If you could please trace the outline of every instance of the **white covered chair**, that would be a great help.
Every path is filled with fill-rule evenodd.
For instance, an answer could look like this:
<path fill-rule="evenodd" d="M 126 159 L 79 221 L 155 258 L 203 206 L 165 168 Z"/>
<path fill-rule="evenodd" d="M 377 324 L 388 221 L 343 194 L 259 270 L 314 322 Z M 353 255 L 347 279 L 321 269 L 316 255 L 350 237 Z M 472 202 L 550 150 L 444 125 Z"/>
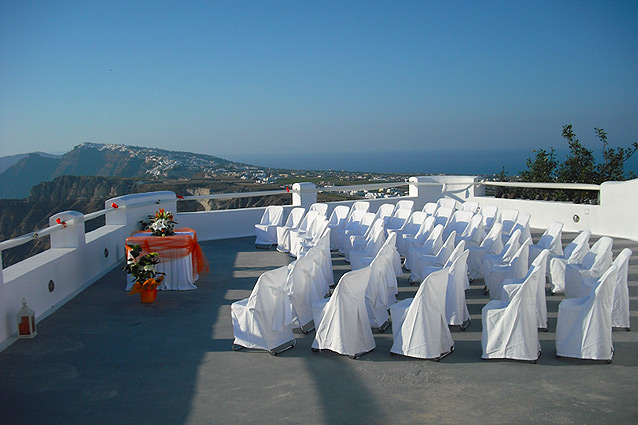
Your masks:
<path fill-rule="evenodd" d="M 399 249 L 399 245 L 403 243 L 403 235 L 410 236 L 415 236 L 421 226 L 428 216 L 425 212 L 419 211 L 414 211 L 410 216 L 401 229 L 396 230 L 392 231 L 388 231 L 388 235 L 396 232 L 397 242 L 397 248 L 401 252 L 402 249 Z"/>
<path fill-rule="evenodd" d="M 520 238 L 521 232 L 516 230 L 512 235 L 502 249 L 498 254 L 483 254 L 483 262 L 482 269 L 485 286 L 485 291 L 487 294 L 488 287 L 487 280 L 492 265 L 497 264 L 507 264 L 511 259 L 520 247 Z"/>
<path fill-rule="evenodd" d="M 370 279 L 365 295 L 366 301 L 366 306 L 371 327 L 377 328 L 383 333 L 390 323 L 388 311 L 389 306 L 397 301 L 395 294 L 390 292 L 393 286 L 396 286 L 396 276 L 392 267 L 392 261 L 387 252 L 379 252 L 370 265 L 371 270 Z"/>
<path fill-rule="evenodd" d="M 504 246 L 502 242 L 501 235 L 502 223 L 495 223 L 492 227 L 487 235 L 477 248 L 471 245 L 467 246 L 470 251 L 468 258 L 468 268 L 469 278 L 473 280 L 476 279 L 483 278 L 483 261 L 486 254 L 496 255 L 502 251 Z"/>
<path fill-rule="evenodd" d="M 366 237 L 362 238 L 351 237 L 351 248 L 349 252 L 349 257 L 345 261 L 349 261 L 353 270 L 364 267 L 363 263 L 365 262 L 364 258 L 369 257 L 374 258 L 380 250 L 386 240 L 382 218 L 378 218 L 373 224 L 370 232 Z"/>
<path fill-rule="evenodd" d="M 434 254 L 427 254 L 413 255 L 411 259 L 411 274 L 409 278 L 409 282 L 412 283 L 420 282 L 426 277 L 425 273 L 427 266 L 443 267 L 448 260 L 454 250 L 456 233 L 453 231 L 448 237 L 439 250 L 439 251 Z"/>
<path fill-rule="evenodd" d="M 414 204 L 414 200 L 401 200 L 396 203 L 395 211 L 400 209 L 404 209 L 408 210 L 412 212 Z"/>
<path fill-rule="evenodd" d="M 332 296 L 327 300 L 314 303 L 313 308 L 313 314 L 316 330 L 316 334 L 311 347 L 313 351 L 326 349 L 355 358 L 372 350 L 376 347 L 370 324 L 365 301 L 365 293 L 370 279 L 371 267 L 366 268 L 348 272 L 341 277 Z"/>
<path fill-rule="evenodd" d="M 489 291 L 490 299 L 500 299 L 504 280 L 509 279 L 517 279 L 522 278 L 527 274 L 528 268 L 529 245 L 531 244 L 531 238 L 529 238 L 520 244 L 519 248 L 509 261 L 498 264 L 491 264 L 489 268 L 484 268 L 485 275 L 484 279 Z"/>
<path fill-rule="evenodd" d="M 557 221 L 550 224 L 550 225 L 539 239 L 538 243 L 530 245 L 529 261 L 530 265 L 539 254 L 545 249 L 549 250 L 550 253 L 559 256 L 563 254 L 562 241 L 562 233 L 563 223 Z"/>
<path fill-rule="evenodd" d="M 292 209 L 289 214 L 285 223 L 283 226 L 278 226 L 276 230 L 277 236 L 277 250 L 281 252 L 288 253 L 290 250 L 290 238 L 289 233 L 290 231 L 298 228 L 303 218 L 306 210 L 302 207 L 298 207 Z"/>
<path fill-rule="evenodd" d="M 316 221 L 323 218 L 317 211 L 308 211 L 297 229 L 291 230 L 289 232 L 289 244 L 290 242 L 289 253 L 293 256 L 297 256 L 301 250 L 301 246 L 305 238 L 313 236 L 313 229 Z"/>
<path fill-rule="evenodd" d="M 413 259 L 414 258 L 421 255 L 435 255 L 441 248 L 443 244 L 442 236 L 443 226 L 437 225 L 430 231 L 422 244 L 418 244 L 418 239 L 404 241 L 409 242 L 407 249 L 407 254 L 405 257 L 404 268 L 411 271 Z"/>
<path fill-rule="evenodd" d="M 457 201 L 451 198 L 441 198 L 437 200 L 437 205 L 440 207 L 438 208 L 443 207 L 451 208 L 453 211 L 457 209 Z"/>
<path fill-rule="evenodd" d="M 348 215 L 350 210 L 350 208 L 344 205 L 338 205 L 333 209 L 329 219 L 329 227 L 331 230 L 331 235 L 334 235 L 336 230 L 343 226 Z M 337 249 L 336 244 L 336 235 L 332 237 L 330 245 L 331 250 Z"/>
<path fill-rule="evenodd" d="M 304 252 L 318 244 L 320 239 L 328 227 L 328 222 L 325 218 L 325 216 L 319 215 L 314 221 L 308 232 L 300 239 L 300 244 L 293 246 L 292 242 L 290 254 L 295 257 L 299 257 Z"/>
<path fill-rule="evenodd" d="M 533 287 L 535 288 L 537 324 L 539 330 L 548 331 L 547 310 L 546 297 L 545 293 L 546 289 L 546 276 L 547 258 L 550 252 L 546 249 L 539 254 L 530 267 L 526 276 L 520 279 L 506 279 L 503 283 L 503 287 L 516 284 L 522 284 L 535 269 L 539 270 L 533 283 Z M 506 291 L 501 291 L 501 299 L 505 301 L 508 296 L 509 296 Z"/>
<path fill-rule="evenodd" d="M 483 219 L 481 214 L 475 214 L 471 219 L 469 223 L 465 229 L 461 234 L 457 233 L 457 238 L 456 243 L 458 244 L 461 240 L 465 241 L 468 247 L 471 246 L 478 247 L 481 243 L 485 237 L 483 223 Z"/>
<path fill-rule="evenodd" d="M 479 208 L 480 208 L 478 203 L 473 201 L 466 201 L 464 202 L 463 202 L 460 209 L 466 211 L 470 211 L 475 214 L 479 212 Z"/>
<path fill-rule="evenodd" d="M 617 267 L 617 276 L 614 287 L 614 294 L 612 312 L 612 327 L 619 328 L 623 328 L 629 331 L 630 329 L 630 311 L 628 287 L 628 274 L 629 260 L 632 254 L 632 250 L 625 248 L 620 253 L 613 264 Z"/>
<path fill-rule="evenodd" d="M 581 293 L 581 289 L 584 280 L 591 279 L 597 280 L 611 265 L 613 260 L 612 248 L 613 244 L 613 240 L 608 237 L 601 237 L 591 248 L 585 255 L 581 264 L 568 264 L 565 271 L 565 298 L 578 298 L 586 295 L 589 291 L 585 293 Z"/>
<path fill-rule="evenodd" d="M 410 217 L 412 213 L 411 210 L 405 208 L 397 209 L 392 216 L 388 218 L 385 228 L 388 234 L 391 231 L 397 231 L 401 229 L 405 225 L 407 221 Z"/>
<path fill-rule="evenodd" d="M 355 240 L 360 240 L 366 237 L 376 219 L 376 214 L 367 211 L 363 216 L 359 222 L 355 222 L 344 231 L 338 243 L 339 252 L 344 255 L 348 260 L 349 256 L 349 252 L 352 247 L 352 237 L 355 237 Z"/>
<path fill-rule="evenodd" d="M 358 209 L 351 211 L 341 227 L 332 230 L 337 235 L 332 235 L 331 238 L 334 239 L 334 246 L 338 251 L 343 251 L 342 247 L 344 242 L 345 235 L 358 231 L 359 226 L 364 217 L 368 212 L 362 209 Z M 333 245 L 331 241 L 331 246 Z M 375 214 L 369 213 L 373 215 Z"/>
<path fill-rule="evenodd" d="M 531 214 L 527 213 L 522 213 L 518 215 L 515 225 L 514 223 L 513 231 L 520 229 L 522 234 L 521 235 L 521 240 L 525 240 L 531 237 L 531 231 L 529 222 L 531 218 Z"/>
<path fill-rule="evenodd" d="M 327 214 L 328 205 L 324 203 L 314 203 L 310 206 L 309 211 L 315 211 L 320 215 L 326 216 Z"/>
<path fill-rule="evenodd" d="M 395 205 L 387 203 L 380 206 L 379 206 L 378 210 L 377 210 L 375 219 L 378 218 L 382 218 L 385 225 L 387 223 L 390 218 L 393 214 L 395 209 Z"/>
<path fill-rule="evenodd" d="M 415 247 L 422 246 L 434 228 L 435 218 L 432 216 L 427 216 L 425 220 L 421 224 L 415 234 L 402 234 L 397 236 L 397 249 L 400 255 L 407 258 L 410 248 Z M 442 233 L 442 226 L 441 231 Z"/>
<path fill-rule="evenodd" d="M 307 333 L 314 328 L 312 310 L 313 303 L 324 299 L 325 291 L 323 285 L 320 265 L 309 255 L 300 258 L 288 265 L 289 270 L 286 282 L 286 290 L 292 303 L 293 315 L 293 323 L 305 333 Z"/>
<path fill-rule="evenodd" d="M 534 283 L 540 270 L 535 268 L 527 277 L 523 283 L 504 286 L 505 296 L 501 299 L 489 301 L 482 309 L 482 323 L 483 327 L 481 342 L 483 359 L 509 359 L 530 361 L 535 363 L 539 356 L 541 349 L 538 333 L 536 315 Z"/>
<path fill-rule="evenodd" d="M 283 217 L 283 206 L 267 206 L 262 216 L 259 224 L 255 224 L 255 231 L 256 235 L 255 246 L 258 248 L 265 248 L 267 249 L 277 244 L 277 227 L 282 225 Z"/>
<path fill-rule="evenodd" d="M 443 233 L 443 239 L 447 239 L 447 238 L 452 231 L 455 231 L 457 235 L 461 235 L 465 230 L 468 226 L 474 215 L 471 211 L 457 210 L 452 216 L 445 227 Z"/>
<path fill-rule="evenodd" d="M 612 312 L 614 285 L 618 270 L 613 264 L 599 279 L 595 287 L 586 297 L 565 299 L 559 304 L 558 313 L 558 319 L 556 331 L 556 357 L 567 357 L 597 360 L 605 360 L 610 363 L 613 356 L 612 329 Z"/>
<path fill-rule="evenodd" d="M 499 222 L 501 222 L 503 226 L 502 232 L 503 238 L 509 237 L 513 231 L 519 214 L 518 210 L 510 209 L 501 209 L 499 216 Z"/>
<path fill-rule="evenodd" d="M 295 345 L 295 339 L 292 330 L 293 319 L 291 302 L 285 287 L 288 271 L 288 266 L 283 266 L 276 269 L 263 273 L 259 278 L 249 298 L 232 303 L 231 308 L 231 315 L 234 336 L 233 349 L 237 350 L 244 348 L 267 350 L 270 354 L 275 355 Z"/>
<path fill-rule="evenodd" d="M 422 209 L 422 211 L 429 215 L 429 216 L 433 216 L 438 208 L 438 204 L 433 202 L 429 202 L 425 203 Z"/>
<path fill-rule="evenodd" d="M 435 219 L 435 225 L 441 225 L 445 228 L 453 215 L 455 210 L 452 208 L 440 206 L 436 211 L 434 215 Z"/>
<path fill-rule="evenodd" d="M 480 212 L 483 217 L 483 224 L 486 231 L 489 232 L 495 223 L 499 221 L 497 220 L 498 214 L 498 207 L 490 205 L 480 207 Z"/>
<path fill-rule="evenodd" d="M 591 233 L 589 230 L 583 230 L 564 250 L 563 255 L 555 255 L 550 253 L 549 268 L 549 279 L 551 286 L 551 294 L 563 293 L 565 289 L 565 273 L 567 264 L 580 264 L 589 249 L 589 240 Z"/>
<path fill-rule="evenodd" d="M 449 325 L 459 325 L 463 331 L 470 323 L 470 316 L 466 304 L 465 291 L 469 286 L 467 271 L 467 261 L 469 250 L 465 249 L 465 242 L 461 241 L 455 248 L 448 260 L 443 267 L 429 266 L 425 268 L 423 274 L 426 276 L 436 271 L 443 269 L 448 270 L 448 284 L 447 288 L 445 309 L 446 317 Z"/>
<path fill-rule="evenodd" d="M 393 342 L 391 353 L 417 358 L 438 360 L 454 350 L 454 344 L 445 315 L 445 300 L 448 282 L 448 270 L 442 269 L 431 274 L 422 282 L 414 298 L 407 298 L 389 307 L 392 320 Z"/>

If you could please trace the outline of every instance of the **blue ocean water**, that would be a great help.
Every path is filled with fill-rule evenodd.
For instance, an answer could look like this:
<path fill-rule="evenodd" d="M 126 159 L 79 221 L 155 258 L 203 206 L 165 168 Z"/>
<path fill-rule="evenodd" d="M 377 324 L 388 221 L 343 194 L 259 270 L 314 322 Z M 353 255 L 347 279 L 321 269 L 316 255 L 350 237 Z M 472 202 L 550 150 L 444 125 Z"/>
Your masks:
<path fill-rule="evenodd" d="M 517 174 L 526 168 L 526 160 L 530 155 L 529 151 L 512 151 L 506 152 L 500 151 L 452 151 L 424 152 L 416 151 L 325 153 L 295 153 L 281 152 L 266 154 L 250 154 L 224 155 L 225 159 L 266 167 L 290 169 L 364 171 L 386 173 L 438 174 L 459 174 L 463 175 L 494 174 L 499 173 L 504 166 L 507 174 Z"/>
<path fill-rule="evenodd" d="M 328 153 L 302 152 L 296 153 L 282 151 L 264 154 L 249 154 L 224 155 L 225 159 L 266 167 L 287 169 L 364 171 L 386 173 L 432 174 L 483 175 L 498 174 L 504 168 L 507 175 L 515 175 L 527 169 L 526 160 L 536 154 L 529 149 L 517 149 L 515 150 L 476 150 L 454 151 L 434 151 L 430 152 L 416 151 L 366 152 Z M 638 153 L 625 163 L 625 171 L 631 171 L 638 174 Z M 564 162 L 567 151 L 557 151 L 557 161 Z M 600 163 L 603 158 L 596 158 Z"/>

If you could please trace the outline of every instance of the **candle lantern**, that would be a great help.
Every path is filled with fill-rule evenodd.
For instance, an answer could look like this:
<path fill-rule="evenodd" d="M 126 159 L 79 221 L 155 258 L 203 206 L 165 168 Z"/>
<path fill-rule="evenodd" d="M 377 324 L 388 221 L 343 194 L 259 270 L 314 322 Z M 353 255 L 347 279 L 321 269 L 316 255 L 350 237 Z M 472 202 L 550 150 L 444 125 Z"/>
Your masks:
<path fill-rule="evenodd" d="M 32 338 L 37 335 L 36 325 L 35 320 L 35 312 L 27 306 L 26 299 L 22 298 L 22 303 L 23 305 L 17 315 L 18 329 L 18 338 Z"/>

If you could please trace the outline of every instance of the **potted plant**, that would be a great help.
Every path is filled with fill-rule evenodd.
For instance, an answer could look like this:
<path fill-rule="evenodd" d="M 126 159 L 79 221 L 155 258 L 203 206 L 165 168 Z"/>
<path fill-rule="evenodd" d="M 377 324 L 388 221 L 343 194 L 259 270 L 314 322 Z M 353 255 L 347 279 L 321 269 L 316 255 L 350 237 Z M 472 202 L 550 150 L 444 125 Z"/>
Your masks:
<path fill-rule="evenodd" d="M 130 274 L 135 282 L 129 294 L 130 295 L 140 293 L 141 303 L 151 303 L 155 301 L 157 293 L 157 288 L 161 283 L 164 277 L 165 273 L 156 271 L 154 266 L 160 262 L 158 253 L 154 252 L 148 254 L 142 255 L 142 248 L 138 245 L 129 245 L 130 250 L 130 256 L 127 260 L 127 264 L 122 269 Z"/>

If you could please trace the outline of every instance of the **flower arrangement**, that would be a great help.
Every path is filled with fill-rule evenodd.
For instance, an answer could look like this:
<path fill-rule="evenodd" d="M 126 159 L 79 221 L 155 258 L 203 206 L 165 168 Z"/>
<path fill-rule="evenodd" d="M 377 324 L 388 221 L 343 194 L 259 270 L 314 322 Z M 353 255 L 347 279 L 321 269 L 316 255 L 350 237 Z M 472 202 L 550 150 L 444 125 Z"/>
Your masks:
<path fill-rule="evenodd" d="M 156 212 L 154 216 L 151 215 L 149 216 L 150 222 L 147 226 L 147 229 L 151 230 L 153 236 L 169 236 L 174 234 L 174 225 L 178 223 L 173 220 L 173 214 L 170 212 L 160 208 L 158 212 Z"/>
<path fill-rule="evenodd" d="M 126 265 L 122 269 L 132 276 L 135 281 L 133 287 L 129 293 L 129 295 L 146 291 L 151 291 L 157 288 L 161 283 L 164 277 L 165 273 L 156 271 L 154 266 L 160 262 L 159 254 L 155 252 L 144 255 L 141 255 L 143 249 L 138 245 L 128 245 L 131 249 L 129 258 Z M 163 275 L 158 278 L 156 280 L 156 275 Z"/>

